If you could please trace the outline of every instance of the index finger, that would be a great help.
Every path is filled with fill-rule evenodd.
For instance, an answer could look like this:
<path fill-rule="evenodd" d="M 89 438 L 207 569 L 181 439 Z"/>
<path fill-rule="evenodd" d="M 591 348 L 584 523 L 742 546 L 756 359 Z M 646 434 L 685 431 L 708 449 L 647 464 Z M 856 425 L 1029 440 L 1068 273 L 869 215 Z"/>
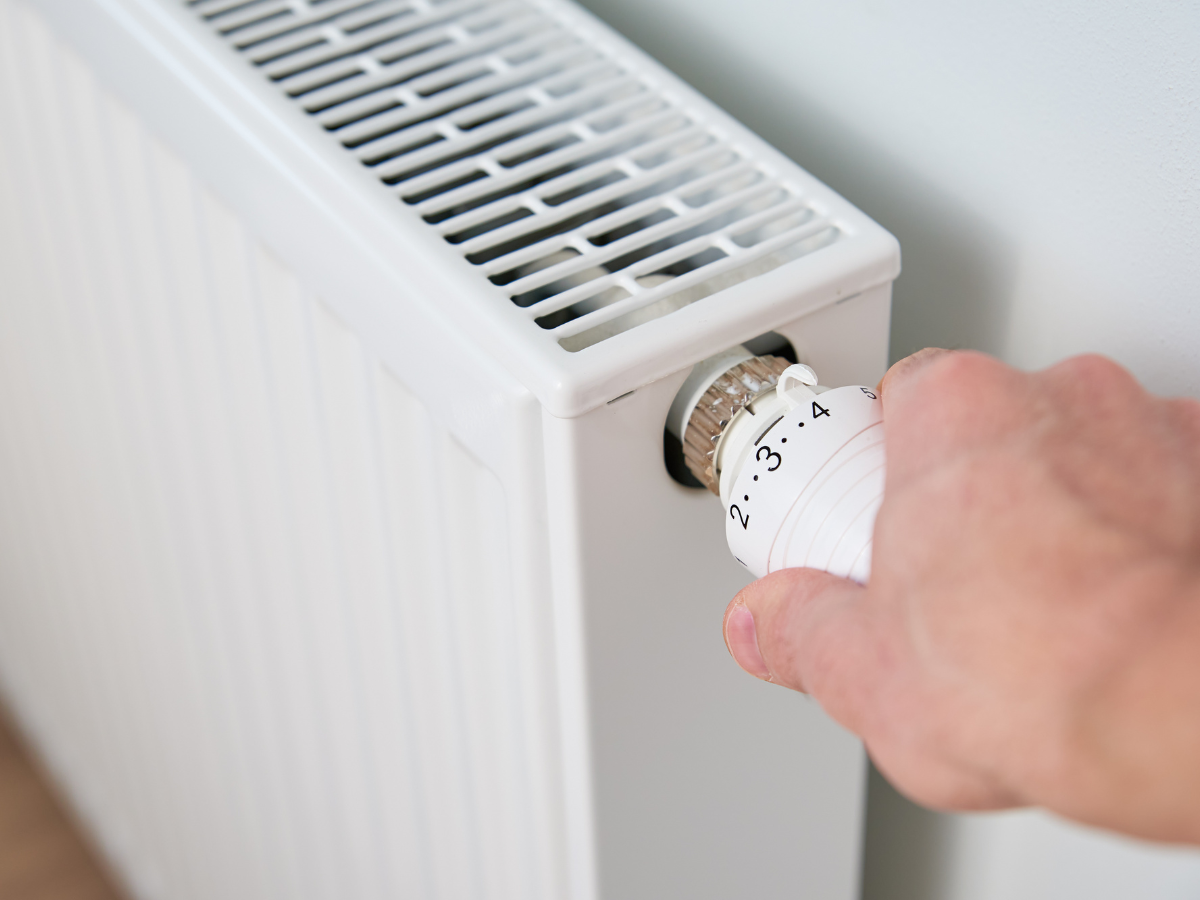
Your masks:
<path fill-rule="evenodd" d="M 889 368 L 879 383 L 877 390 L 881 398 L 886 397 L 887 393 L 908 381 L 923 368 L 943 355 L 954 351 L 942 348 L 927 347 L 898 361 Z"/>
<path fill-rule="evenodd" d="M 929 348 L 899 362 L 884 376 L 880 388 L 887 445 L 888 464 L 887 481 L 889 490 L 928 472 L 938 470 L 963 455 L 994 448 L 1016 432 L 1036 408 L 1036 395 L 1029 376 L 986 354 L 972 351 L 949 351 Z"/>

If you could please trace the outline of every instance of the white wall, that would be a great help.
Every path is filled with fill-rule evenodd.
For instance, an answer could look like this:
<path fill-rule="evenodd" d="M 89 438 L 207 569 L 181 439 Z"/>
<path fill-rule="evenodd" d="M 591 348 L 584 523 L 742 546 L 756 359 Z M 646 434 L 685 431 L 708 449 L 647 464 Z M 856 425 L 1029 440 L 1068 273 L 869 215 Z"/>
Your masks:
<path fill-rule="evenodd" d="M 1158 391 L 1200 393 L 1200 6 L 1194 2 L 1129 4 L 1105 0 L 1047 3 L 1030 0 L 965 4 L 942 0 L 773 0 L 585 0 L 589 7 L 896 233 L 905 251 L 905 273 L 897 287 L 893 351 L 898 355 L 928 344 L 982 347 L 1022 365 L 1037 366 L 1081 350 L 1101 350 L 1126 363 Z"/>
<path fill-rule="evenodd" d="M 1126 364 L 1154 391 L 1200 396 L 1200 3 L 1043 2 L 1029 0 L 968 4 L 939 0 L 723 0 L 584 0 L 589 7 L 893 231 L 903 245 L 905 270 L 896 286 L 892 347 L 894 358 L 926 345 L 982 348 L 1021 366 L 1038 367 L 1083 350 L 1101 351 Z M 1200 856 L 1124 842 L 1028 813 L 954 820 L 917 813 L 881 788 L 874 792 L 868 897 L 980 900 L 1197 896 L 1200 892 Z"/>

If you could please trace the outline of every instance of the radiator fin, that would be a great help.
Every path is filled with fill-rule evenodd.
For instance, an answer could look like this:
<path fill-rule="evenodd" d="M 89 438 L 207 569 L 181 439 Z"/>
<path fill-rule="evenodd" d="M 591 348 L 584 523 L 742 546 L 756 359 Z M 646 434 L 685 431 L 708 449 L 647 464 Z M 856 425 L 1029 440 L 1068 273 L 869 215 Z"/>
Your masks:
<path fill-rule="evenodd" d="M 508 546 L 508 504 L 499 480 L 430 417 L 425 407 L 365 351 L 360 341 L 109 95 L 23 4 L 0 4 L 0 111 L 10 125 L 0 137 L 0 254 L 9 289 L 0 296 L 0 676 L 29 731 L 137 896 L 144 898 L 521 898 L 554 896 L 532 843 L 548 830 L 528 798 L 548 795 L 526 752 L 517 634 Z M 447 491 L 407 472 L 452 470 Z M 275 6 L 225 3 L 232 16 Z"/>
<path fill-rule="evenodd" d="M 657 87 L 653 76 L 584 39 L 549 7 L 513 0 L 187 0 L 191 8 L 379 178 L 380 182 L 444 239 L 563 349 L 574 353 L 837 242 L 840 228 L 805 198 L 801 190 L 747 155 L 696 111 Z"/>

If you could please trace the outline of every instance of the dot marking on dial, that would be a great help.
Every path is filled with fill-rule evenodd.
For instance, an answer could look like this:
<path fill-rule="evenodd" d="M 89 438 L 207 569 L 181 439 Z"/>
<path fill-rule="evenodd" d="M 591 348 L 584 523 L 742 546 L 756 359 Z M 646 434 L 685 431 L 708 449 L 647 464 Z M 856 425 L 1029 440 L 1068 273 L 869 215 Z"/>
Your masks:
<path fill-rule="evenodd" d="M 746 495 L 744 495 L 744 501 L 748 501 L 749 499 L 748 494 Z"/>
<path fill-rule="evenodd" d="M 758 475 L 754 475 L 753 478 L 754 481 L 758 481 L 759 480 L 759 476 Z"/>
<path fill-rule="evenodd" d="M 787 441 L 787 439 L 785 438 L 781 438 L 781 443 L 786 443 Z"/>
<path fill-rule="evenodd" d="M 800 428 L 804 427 L 805 423 L 803 422 L 799 422 L 801 423 L 798 423 Z"/>

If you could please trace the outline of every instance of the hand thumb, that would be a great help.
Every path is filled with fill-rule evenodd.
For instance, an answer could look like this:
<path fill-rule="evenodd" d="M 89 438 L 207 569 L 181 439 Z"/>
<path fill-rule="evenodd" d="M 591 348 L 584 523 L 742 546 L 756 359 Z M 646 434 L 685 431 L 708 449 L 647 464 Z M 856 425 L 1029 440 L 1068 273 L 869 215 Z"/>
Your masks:
<path fill-rule="evenodd" d="M 859 615 L 859 602 L 866 589 L 855 583 L 815 569 L 786 569 L 767 576 L 744 588 L 727 607 L 723 626 L 726 644 L 735 661 L 747 672 L 767 681 L 818 696 L 828 690 L 838 690 L 835 681 L 856 676 L 848 670 L 844 660 L 860 656 L 858 650 L 867 640 Z"/>

